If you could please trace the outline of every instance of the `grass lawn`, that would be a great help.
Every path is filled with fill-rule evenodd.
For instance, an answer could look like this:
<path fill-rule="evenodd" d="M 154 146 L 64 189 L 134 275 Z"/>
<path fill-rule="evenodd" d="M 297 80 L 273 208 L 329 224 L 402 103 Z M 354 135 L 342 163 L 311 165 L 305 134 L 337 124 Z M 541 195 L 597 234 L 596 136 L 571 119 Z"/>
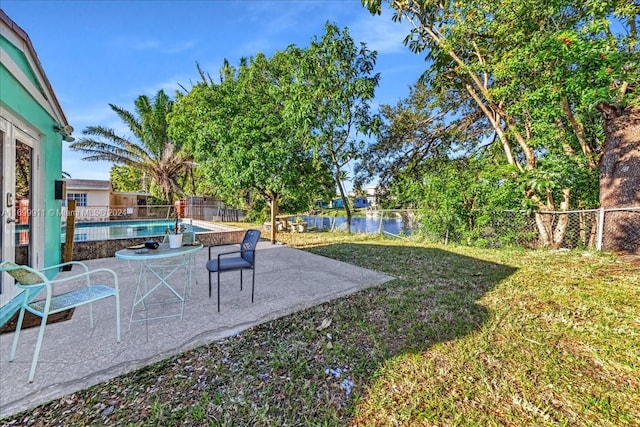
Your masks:
<path fill-rule="evenodd" d="M 496 250 L 426 244 L 414 241 L 335 233 L 279 234 L 279 239 L 307 251 L 388 273 L 396 277 L 395 281 L 252 328 L 239 335 L 194 350 L 1 421 L 0 425 L 275 425 L 381 425 L 482 425 L 640 426 L 640 268 L 609 255 L 569 251 Z"/>

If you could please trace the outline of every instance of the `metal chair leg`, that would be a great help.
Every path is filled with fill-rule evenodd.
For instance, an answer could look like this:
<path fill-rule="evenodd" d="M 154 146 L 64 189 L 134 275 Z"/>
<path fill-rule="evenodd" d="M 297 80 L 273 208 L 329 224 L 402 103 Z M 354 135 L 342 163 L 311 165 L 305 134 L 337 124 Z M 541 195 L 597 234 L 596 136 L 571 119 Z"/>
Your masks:
<path fill-rule="evenodd" d="M 254 300 L 254 296 L 255 278 L 255 265 L 252 269 L 252 288 L 251 301 L 253 304 Z"/>
<path fill-rule="evenodd" d="M 23 322 L 25 312 L 25 308 L 21 307 L 16 327 L 13 338 L 10 352 L 9 361 L 13 361 L 15 357 L 16 350 Z"/>
<path fill-rule="evenodd" d="M 120 310 L 120 305 L 119 292 L 115 294 L 116 317 L 116 336 L 117 342 L 121 342 L 121 331 Z"/>
<path fill-rule="evenodd" d="M 33 357 L 31 367 L 29 374 L 29 382 L 33 382 L 34 377 L 38 360 L 41 347 L 43 339 L 46 326 L 47 319 L 48 317 L 46 313 L 42 318 L 37 340 L 36 347 Z"/>

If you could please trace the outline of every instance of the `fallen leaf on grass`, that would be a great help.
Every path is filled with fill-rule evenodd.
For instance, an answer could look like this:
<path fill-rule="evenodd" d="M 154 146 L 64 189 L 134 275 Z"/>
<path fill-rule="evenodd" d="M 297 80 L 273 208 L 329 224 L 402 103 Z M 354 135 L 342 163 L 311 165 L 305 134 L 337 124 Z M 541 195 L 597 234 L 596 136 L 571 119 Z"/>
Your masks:
<path fill-rule="evenodd" d="M 324 318 L 321 324 L 321 325 L 316 328 L 317 332 L 318 331 L 328 328 L 331 325 L 332 321 L 332 320 L 328 318 Z"/>

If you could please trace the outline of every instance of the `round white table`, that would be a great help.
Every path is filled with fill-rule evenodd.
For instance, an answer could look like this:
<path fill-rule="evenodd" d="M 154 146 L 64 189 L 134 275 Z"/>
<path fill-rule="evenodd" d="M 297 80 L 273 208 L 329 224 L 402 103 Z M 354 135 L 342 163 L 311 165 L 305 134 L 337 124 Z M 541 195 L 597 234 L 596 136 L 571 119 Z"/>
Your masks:
<path fill-rule="evenodd" d="M 190 292 L 192 279 L 193 255 L 204 247 L 201 243 L 185 245 L 178 248 L 170 248 L 168 243 L 160 243 L 158 249 L 128 248 L 120 250 L 115 253 L 115 258 L 129 261 L 130 268 L 135 272 L 135 268 L 131 265 L 131 261 L 140 261 L 140 265 L 136 280 L 136 289 L 130 318 L 129 329 L 133 322 L 165 318 L 178 316 L 182 319 L 186 294 Z M 141 319 L 134 319 L 134 313 L 137 306 L 141 305 L 145 310 L 152 305 L 164 305 L 171 302 L 180 303 L 180 312 L 173 314 L 162 314 L 151 317 L 146 316 Z M 169 279 L 181 270 L 184 267 L 185 275 L 183 294 L 179 293 L 175 284 L 172 285 Z M 149 301 L 152 294 L 156 293 L 161 289 L 168 289 L 173 298 L 169 300 Z M 157 280 L 156 284 L 149 285 L 148 274 Z"/>

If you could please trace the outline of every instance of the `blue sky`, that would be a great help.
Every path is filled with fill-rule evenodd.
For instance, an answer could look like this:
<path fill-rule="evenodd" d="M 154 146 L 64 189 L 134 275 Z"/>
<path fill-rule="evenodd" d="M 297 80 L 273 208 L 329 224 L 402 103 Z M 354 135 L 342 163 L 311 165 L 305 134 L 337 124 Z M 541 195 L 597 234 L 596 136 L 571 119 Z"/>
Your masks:
<path fill-rule="evenodd" d="M 391 11 L 387 10 L 380 16 L 373 16 L 361 5 L 360 0 L 252 0 L 223 1 L 207 0 L 141 0 L 137 1 L 115 0 L 2 0 L 1 6 L 7 15 L 28 33 L 77 138 L 87 125 L 112 126 L 121 136 L 130 137 L 130 133 L 109 107 L 109 103 L 133 111 L 133 99 L 143 94 L 151 96 L 161 89 L 172 96 L 181 85 L 187 88 L 199 79 L 196 62 L 215 79 L 224 59 L 236 66 L 240 59 L 261 52 L 269 56 L 291 44 L 307 47 L 314 36 L 322 37 L 326 21 L 348 28 L 355 41 L 367 43 L 368 48 L 379 52 L 375 72 L 382 74 L 373 109 L 377 112 L 379 104 L 394 104 L 408 94 L 408 89 L 426 68 L 423 57 L 412 53 L 402 42 L 409 30 L 408 24 L 392 22 Z M 76 179 L 108 179 L 111 164 L 104 162 L 88 162 L 81 160 L 81 154 L 70 151 L 66 142 L 63 154 L 63 169 Z"/>

